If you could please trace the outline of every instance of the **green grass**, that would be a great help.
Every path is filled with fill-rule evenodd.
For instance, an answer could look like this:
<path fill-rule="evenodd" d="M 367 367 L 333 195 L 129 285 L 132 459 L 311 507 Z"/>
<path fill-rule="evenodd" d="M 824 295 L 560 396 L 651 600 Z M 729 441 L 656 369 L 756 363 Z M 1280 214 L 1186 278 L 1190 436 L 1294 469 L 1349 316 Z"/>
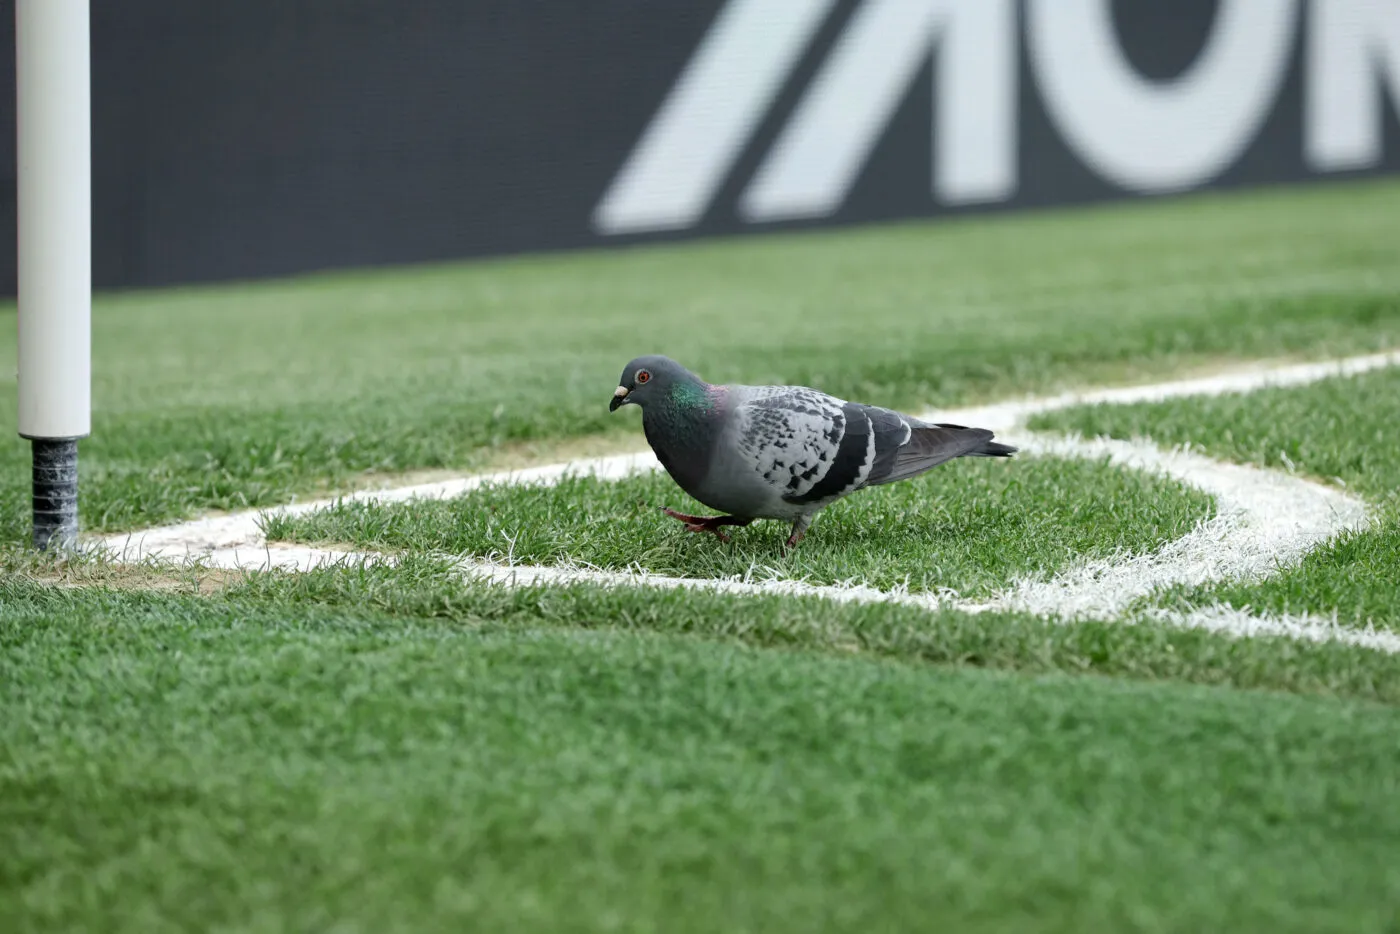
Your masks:
<path fill-rule="evenodd" d="M 1016 577 L 1045 577 L 1077 560 L 1151 551 L 1189 531 L 1212 513 L 1211 497 L 1164 478 L 1120 470 L 1103 461 L 1022 458 L 1011 462 L 953 462 L 914 480 L 864 491 L 825 509 L 802 545 L 786 558 L 780 555 L 789 525 L 771 521 L 734 531 L 732 543 L 688 533 L 658 507 L 712 512 L 685 495 L 663 471 L 611 483 L 587 477 L 567 478 L 555 487 L 490 486 L 456 499 L 403 503 L 344 502 L 307 515 L 270 517 L 265 527 L 270 540 L 347 543 L 360 548 L 479 556 L 530 563 L 579 563 L 607 569 L 641 568 L 653 573 L 699 577 L 776 573 L 817 583 L 860 581 L 879 588 L 906 586 L 913 591 L 953 590 L 966 597 L 988 596 Z"/>
<path fill-rule="evenodd" d="M 668 352 L 713 380 L 795 381 L 874 403 L 919 407 L 1164 374 L 1240 356 L 1320 356 L 1389 346 L 1400 330 L 1400 183 L 1368 182 L 1100 208 L 577 255 L 309 277 L 271 283 L 103 295 L 94 304 L 93 436 L 83 443 L 85 525 L 94 532 L 154 525 L 201 510 L 267 506 L 304 492 L 344 486 L 373 473 L 480 466 L 507 446 L 610 433 L 638 437 L 635 422 L 608 416 L 605 404 L 624 363 L 639 352 Z M 26 530 L 27 445 L 13 436 L 0 444 L 0 540 L 20 541 Z M 15 329 L 0 325 L 0 373 L 13 373 Z M 0 381 L 0 412 L 14 412 L 14 383 Z"/>
<path fill-rule="evenodd" d="M 731 573 L 761 563 L 826 581 L 856 576 L 985 592 L 1002 576 L 1179 534 L 1207 505 L 1198 495 L 1089 463 L 1031 459 L 958 465 L 831 510 L 786 564 L 775 554 L 780 528 L 751 526 L 730 546 L 688 535 L 635 499 L 686 502 L 666 479 L 490 492 L 418 510 L 339 511 L 285 531 L 406 549 L 401 566 L 250 576 L 210 595 L 192 592 L 204 574 L 27 557 L 27 448 L 0 443 L 0 926 L 7 930 L 528 930 L 1387 931 L 1399 898 L 1400 667 L 1393 657 L 1354 647 L 1093 622 L 1066 626 L 1030 617 L 581 586 L 511 591 L 463 582 L 426 549 L 488 550 L 502 530 L 542 561 L 571 556 L 691 574 Z M 715 380 L 796 381 L 867 401 L 913 408 L 1169 375 L 1246 358 L 1322 356 L 1400 346 L 1400 183 L 1373 182 L 995 218 L 98 297 L 94 312 L 94 436 L 83 443 L 83 511 L 88 531 L 133 529 L 216 508 L 259 507 L 401 471 L 556 456 L 581 439 L 641 444 L 635 418 L 605 412 L 620 366 L 638 352 L 668 352 Z M 1209 423 L 1216 454 L 1267 461 L 1276 446 L 1307 471 L 1341 476 L 1393 517 L 1395 387 L 1379 376 L 1319 403 L 1266 394 Z M 1371 548 L 1372 564 L 1319 552 L 1292 608 L 1336 587 L 1336 602 L 1393 618 L 1394 519 L 1380 531 L 1337 544 Z M 1161 441 L 1201 434 L 1195 400 L 1181 410 L 1178 435 L 1149 421 Z M 13 327 L 0 327 L 0 373 L 13 372 Z M 0 383 L 0 411 L 14 411 L 14 382 Z"/>
<path fill-rule="evenodd" d="M 1400 370 L 1390 369 L 1350 378 L 1331 379 L 1303 387 L 1271 389 L 1245 395 L 1181 399 L 1147 405 L 1082 407 L 1038 416 L 1032 425 L 1124 438 L 1147 434 L 1163 444 L 1190 444 L 1211 454 L 1243 462 L 1290 470 L 1340 484 L 1376 504 L 1375 523 L 1364 532 L 1344 533 L 1267 581 L 1174 589 L 1164 598 L 1177 606 L 1219 601 L 1276 613 L 1335 614 L 1345 624 L 1400 628 L 1400 447 L 1395 430 L 1400 421 Z"/>
<path fill-rule="evenodd" d="M 306 574 L 259 573 L 239 583 L 228 595 L 235 602 L 370 611 L 408 620 L 437 620 L 459 624 L 496 623 L 738 640 L 758 648 L 797 648 L 845 655 L 857 653 L 915 663 L 982 667 L 1030 673 L 1092 674 L 1355 698 L 1400 705 L 1400 668 L 1391 657 L 1339 644 L 1313 644 L 1284 639 L 1228 639 L 1205 632 L 1093 622 L 1066 625 L 1023 614 L 938 612 L 886 604 L 835 604 L 814 598 L 732 597 L 705 593 L 577 586 L 504 589 L 465 581 L 453 571 L 450 559 L 406 554 L 396 567 L 359 563 Z M 36 596 L 21 591 L 15 596 L 31 604 Z"/>
<path fill-rule="evenodd" d="M 512 625 L 498 593 L 496 618 L 388 618 L 368 606 L 299 605 L 274 599 L 283 586 L 343 587 L 356 576 L 344 573 L 256 580 L 242 597 L 203 598 L 8 588 L 0 639 L 0 910 L 10 930 L 734 930 L 795 931 L 947 928 L 962 931 L 1200 930 L 1382 932 L 1400 893 L 1398 708 L 1357 701 L 1183 685 L 914 666 L 879 658 L 753 648 L 740 641 L 549 625 L 541 611 Z M 584 589 L 569 615 L 587 620 L 586 602 L 621 598 Z M 538 611 L 566 595 L 535 593 Z"/>

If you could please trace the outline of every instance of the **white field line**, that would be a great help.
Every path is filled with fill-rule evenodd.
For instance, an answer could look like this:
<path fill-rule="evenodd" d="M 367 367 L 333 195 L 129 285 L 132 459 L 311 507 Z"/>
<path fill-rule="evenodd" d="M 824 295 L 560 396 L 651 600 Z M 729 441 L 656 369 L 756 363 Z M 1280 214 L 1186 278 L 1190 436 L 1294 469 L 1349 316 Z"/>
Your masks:
<path fill-rule="evenodd" d="M 1327 361 L 1296 364 L 1259 364 L 1242 366 L 1208 376 L 1159 383 L 1071 392 L 1054 396 L 1005 401 L 1001 403 L 975 408 L 929 413 L 925 416 L 944 421 L 955 421 L 959 418 L 976 418 L 979 425 L 994 430 L 1007 430 L 1023 424 L 1031 415 L 1084 404 L 1126 404 L 1142 402 L 1158 402 L 1174 398 L 1194 396 L 1212 396 L 1252 392 L 1271 387 L 1300 386 L 1339 376 L 1351 376 L 1400 365 L 1400 351 L 1390 351 Z"/>
<path fill-rule="evenodd" d="M 1400 351 L 1320 363 L 1248 368 L 1203 378 L 1012 401 L 987 406 L 923 413 L 924 418 L 991 428 L 1029 454 L 1108 459 L 1121 467 L 1155 472 L 1208 492 L 1217 499 L 1217 515 L 1156 553 L 1079 564 L 1048 580 L 1020 579 L 988 601 L 966 601 L 952 595 L 881 591 L 857 585 L 822 586 L 781 579 L 687 579 L 576 567 L 540 567 L 472 560 L 460 564 L 463 574 L 509 586 L 577 583 L 698 589 L 731 594 L 806 595 L 841 601 L 884 602 L 970 611 L 1014 610 L 1063 619 L 1120 619 L 1133 601 L 1164 585 L 1200 584 L 1227 579 L 1258 579 L 1300 558 L 1313 546 L 1344 530 L 1365 527 L 1367 509 L 1361 501 L 1338 490 L 1282 472 L 1222 463 L 1184 450 L 1165 451 L 1144 440 L 1083 439 L 1028 432 L 1023 426 L 1032 414 L 1084 403 L 1123 403 L 1251 391 L 1270 386 L 1298 385 L 1400 364 Z M 360 560 L 393 561 L 384 555 L 267 543 L 260 530 L 260 516 L 304 514 L 343 501 L 389 502 L 457 496 L 486 484 L 551 484 L 570 474 L 617 480 L 634 472 L 661 469 L 651 452 L 643 452 L 384 490 L 367 490 L 336 498 L 203 519 L 106 539 L 102 544 L 126 561 L 197 556 L 218 567 L 302 570 Z M 1343 627 L 1322 617 L 1269 618 L 1222 605 L 1186 613 L 1149 612 L 1155 621 L 1243 636 L 1274 635 L 1313 641 L 1338 641 L 1400 653 L 1400 634 Z"/>

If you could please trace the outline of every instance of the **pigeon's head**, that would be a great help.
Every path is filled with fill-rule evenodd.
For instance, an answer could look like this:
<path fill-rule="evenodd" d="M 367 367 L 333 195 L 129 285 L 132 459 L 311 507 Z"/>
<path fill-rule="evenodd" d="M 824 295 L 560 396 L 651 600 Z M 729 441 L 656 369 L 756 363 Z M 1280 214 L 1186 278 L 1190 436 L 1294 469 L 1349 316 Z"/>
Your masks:
<path fill-rule="evenodd" d="M 614 411 L 622 405 L 635 404 L 645 407 L 649 401 L 668 398 L 677 384 L 703 385 L 702 381 L 684 367 L 667 357 L 659 355 L 649 355 L 636 358 L 624 367 L 620 380 L 609 406 L 609 411 Z"/>

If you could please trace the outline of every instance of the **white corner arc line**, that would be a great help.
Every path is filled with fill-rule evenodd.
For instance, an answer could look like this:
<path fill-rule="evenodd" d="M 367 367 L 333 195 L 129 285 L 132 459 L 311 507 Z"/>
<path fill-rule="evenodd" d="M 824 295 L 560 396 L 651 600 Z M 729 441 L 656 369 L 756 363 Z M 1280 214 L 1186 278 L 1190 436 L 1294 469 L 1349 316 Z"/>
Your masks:
<path fill-rule="evenodd" d="M 1202 584 L 1223 579 L 1259 579 L 1300 558 L 1312 547 L 1341 532 L 1365 527 L 1368 509 L 1361 500 L 1342 491 L 1279 471 L 1219 462 L 1185 450 L 1164 450 L 1145 440 L 1086 439 L 1029 432 L 1023 427 L 1030 415 L 1079 404 L 1147 402 L 1186 396 L 1246 392 L 1273 386 L 1293 386 L 1400 365 L 1400 350 L 1319 363 L 1247 367 L 1212 376 L 1157 384 L 1103 389 L 922 414 L 923 418 L 977 425 L 995 429 L 1032 456 L 1107 458 L 1126 468 L 1156 472 L 1210 493 L 1217 501 L 1216 515 L 1155 553 L 1078 564 L 1046 580 L 1020 579 L 987 601 L 970 601 L 947 595 L 886 591 L 860 586 L 825 586 L 790 580 L 696 579 L 573 567 L 543 567 L 465 559 L 458 565 L 464 575 L 508 586 L 558 585 L 575 583 L 672 588 L 683 587 L 730 594 L 811 596 L 844 602 L 889 602 L 934 609 L 1018 611 L 1060 620 L 1124 618 L 1134 602 L 1161 586 Z M 261 516 L 302 514 L 345 501 L 399 502 L 417 498 L 451 498 L 488 484 L 552 484 L 571 474 L 611 479 L 661 468 L 650 452 L 591 459 L 391 489 L 361 491 L 347 496 L 208 518 L 106 538 L 100 543 L 123 561 L 201 557 L 213 566 L 234 569 L 275 568 L 303 571 L 350 561 L 394 561 L 380 554 L 267 543 L 261 532 Z M 1225 606 L 1211 606 L 1184 613 L 1150 610 L 1139 615 L 1155 622 L 1240 636 L 1277 636 L 1309 641 L 1333 641 L 1400 654 L 1400 634 L 1372 628 L 1349 628 L 1320 616 L 1268 617 Z"/>

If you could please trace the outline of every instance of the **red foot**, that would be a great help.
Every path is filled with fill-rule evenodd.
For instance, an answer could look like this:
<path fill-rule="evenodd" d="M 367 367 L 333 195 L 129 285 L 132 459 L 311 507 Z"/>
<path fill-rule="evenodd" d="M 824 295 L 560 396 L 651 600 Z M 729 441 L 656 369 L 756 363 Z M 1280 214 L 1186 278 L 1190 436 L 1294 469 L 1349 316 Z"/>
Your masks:
<path fill-rule="evenodd" d="M 731 541 L 730 537 L 720 529 L 724 526 L 729 525 L 741 527 L 750 524 L 753 520 L 749 518 L 742 518 L 731 516 L 709 516 L 705 517 L 682 514 L 666 507 L 662 507 L 663 513 L 684 523 L 687 531 L 692 532 L 706 532 L 716 535 L 723 543 Z"/>
<path fill-rule="evenodd" d="M 811 516 L 800 517 L 794 522 L 791 532 L 782 549 L 783 556 L 790 554 L 805 536 L 812 523 Z"/>

